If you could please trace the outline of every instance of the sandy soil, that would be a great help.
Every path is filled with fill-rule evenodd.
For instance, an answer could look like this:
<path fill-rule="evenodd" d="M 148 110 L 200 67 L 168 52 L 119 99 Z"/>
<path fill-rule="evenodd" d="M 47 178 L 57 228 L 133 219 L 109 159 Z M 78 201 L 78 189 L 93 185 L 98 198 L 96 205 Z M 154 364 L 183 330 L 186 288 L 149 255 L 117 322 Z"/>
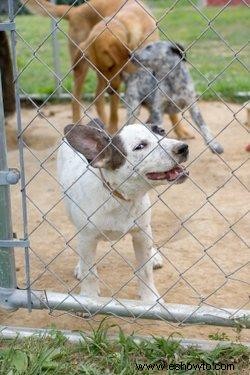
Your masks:
<path fill-rule="evenodd" d="M 217 139 L 224 145 L 225 153 L 220 157 L 213 155 L 205 146 L 197 131 L 193 129 L 197 139 L 188 141 L 191 150 L 189 171 L 190 179 L 184 184 L 167 189 L 161 188 L 151 194 L 153 209 L 152 225 L 155 241 L 160 246 L 165 259 L 163 268 L 155 272 L 156 284 L 161 293 L 165 293 L 165 300 L 170 303 L 180 303 L 196 305 L 202 301 L 211 306 L 249 309 L 249 251 L 247 247 L 249 243 L 249 200 L 248 189 L 250 184 L 248 155 L 245 150 L 247 132 L 242 125 L 245 120 L 245 113 L 239 105 L 212 102 L 200 104 L 205 118 L 215 133 L 223 130 Z M 64 126 L 71 121 L 70 104 L 46 106 L 38 117 L 35 110 L 24 108 L 22 114 L 26 140 L 30 147 L 25 149 L 28 213 L 31 246 L 30 255 L 32 288 L 65 292 L 69 289 L 75 293 L 79 291 L 78 283 L 72 275 L 76 259 L 74 238 L 68 247 L 64 244 L 74 236 L 74 230 L 65 213 L 62 197 L 56 178 L 55 166 L 56 152 Z M 130 236 L 125 236 L 116 247 L 116 251 L 110 251 L 109 243 L 100 243 L 98 249 L 98 258 L 104 257 L 98 264 L 102 295 L 133 299 L 137 298 L 136 279 L 131 280 L 132 270 L 128 263 L 134 264 L 134 257 Z M 90 324 L 94 325 L 103 318 L 99 315 L 89 322 L 66 312 L 46 311 L 34 311 L 30 314 L 24 309 L 11 314 L 1 313 L 1 324 L 36 327 L 47 327 L 53 324 L 62 329 L 89 329 Z M 217 327 L 173 325 L 166 322 L 113 318 L 117 322 L 128 332 L 164 335 L 177 331 L 186 337 L 194 337 L 207 338 L 209 333 L 217 332 Z M 18 187 L 12 187 L 13 229 L 21 238 L 22 234 L 20 199 Z M 16 252 L 19 287 L 24 287 L 24 263 L 23 250 L 19 249 Z M 9 167 L 17 166 L 18 152 L 14 150 L 9 152 Z M 218 328 L 234 339 L 236 334 L 234 330 L 225 328 Z M 249 333 L 244 329 L 240 336 L 244 340 L 250 339 Z M 166 130 L 171 129 L 166 116 Z M 125 116 L 121 108 L 121 118 Z M 147 115 L 143 111 L 142 119 Z M 127 262 L 119 255 L 120 252 Z"/>

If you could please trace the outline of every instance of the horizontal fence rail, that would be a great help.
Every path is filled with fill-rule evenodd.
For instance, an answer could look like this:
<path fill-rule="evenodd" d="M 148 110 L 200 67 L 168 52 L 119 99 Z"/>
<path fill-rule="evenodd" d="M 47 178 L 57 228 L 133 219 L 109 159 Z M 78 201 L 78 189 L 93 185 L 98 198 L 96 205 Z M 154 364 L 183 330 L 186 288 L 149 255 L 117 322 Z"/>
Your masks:
<path fill-rule="evenodd" d="M 55 310 L 72 311 L 78 313 L 82 313 L 83 318 L 88 318 L 96 314 L 110 315 L 124 317 L 147 319 L 159 319 L 176 323 L 197 324 L 207 324 L 212 325 L 234 327 L 240 324 L 245 328 L 250 328 L 250 320 L 249 311 L 241 309 L 239 313 L 232 309 L 222 308 L 220 309 L 208 306 L 196 306 L 172 304 L 143 304 L 142 302 L 133 300 L 125 300 L 119 301 L 107 298 L 99 298 L 97 301 L 87 297 L 76 295 L 70 296 L 66 294 L 49 292 L 33 291 L 31 301 L 32 309 L 42 309 Z M 16 290 L 8 299 L 8 304 L 11 309 L 26 308 L 28 307 L 26 291 Z"/>

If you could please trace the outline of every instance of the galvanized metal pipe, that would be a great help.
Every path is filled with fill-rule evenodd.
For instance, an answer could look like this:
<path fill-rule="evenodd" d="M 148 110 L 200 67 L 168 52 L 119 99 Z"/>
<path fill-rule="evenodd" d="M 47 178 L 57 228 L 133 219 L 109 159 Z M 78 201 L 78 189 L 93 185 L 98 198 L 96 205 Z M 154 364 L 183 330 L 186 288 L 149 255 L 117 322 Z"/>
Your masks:
<path fill-rule="evenodd" d="M 5 299 L 16 287 L 16 274 L 15 270 L 14 249 L 11 247 L 0 247 L 0 288 L 5 288 L 0 295 L 0 305 L 4 303 Z M 4 185 L 0 185 L 0 240 L 13 240 L 13 234 L 11 218 L 10 188 L 8 184 Z M 0 76 L 0 171 L 8 171 L 7 158 L 7 149 L 5 131 L 4 111 L 3 106 L 3 100 L 1 78 L 1 73 Z"/>
<path fill-rule="evenodd" d="M 15 91 L 16 117 L 18 134 L 21 134 L 18 138 L 19 153 L 20 171 L 20 185 L 22 200 L 22 210 L 23 232 L 23 240 L 28 242 L 28 221 L 27 212 L 26 189 L 25 177 L 24 156 L 24 146 L 22 129 L 21 112 L 20 100 L 19 93 L 18 70 L 17 66 L 16 49 L 16 34 L 14 28 L 10 33 L 11 44 L 12 54 L 12 62 L 14 79 Z M 28 308 L 30 312 L 31 310 L 30 284 L 30 276 L 29 253 L 28 243 L 24 250 L 25 264 L 25 272 L 26 284 L 28 303 Z M 9 16 L 10 21 L 14 23 L 15 22 L 14 7 L 13 0 L 8 0 Z"/>
<path fill-rule="evenodd" d="M 51 18 L 52 38 L 52 43 L 53 61 L 55 77 L 55 84 L 57 89 L 55 97 L 59 97 L 62 92 L 61 81 L 60 82 L 61 72 L 60 68 L 59 49 L 59 43 L 57 35 L 58 35 L 57 25 L 57 21 L 53 18 Z M 50 0 L 52 4 L 56 4 L 56 0 Z"/>
<path fill-rule="evenodd" d="M 215 308 L 207 306 L 198 306 L 175 304 L 165 304 L 164 306 L 159 304 L 152 305 L 133 300 L 121 300 L 120 302 L 111 298 L 103 298 L 93 299 L 84 296 L 42 291 L 32 291 L 31 298 L 32 309 L 38 309 L 61 310 L 82 313 L 83 317 L 90 317 L 91 315 L 100 314 L 125 317 L 148 319 L 160 319 L 177 323 L 181 322 L 189 324 L 203 324 L 225 326 L 234 326 L 240 324 L 247 328 L 250 328 L 250 311 L 244 310 L 235 313 L 235 309 Z M 15 290 L 8 300 L 9 305 L 15 308 L 27 308 L 27 295 L 25 291 L 21 290 Z"/>
<path fill-rule="evenodd" d="M 0 338 L 5 339 L 15 339 L 22 340 L 31 337 L 41 338 L 43 339 L 47 337 L 53 339 L 55 330 L 49 329 L 42 329 L 22 327 L 18 327 L 0 326 Z M 227 347 L 232 345 L 232 342 L 226 341 L 213 341 L 209 340 L 189 339 L 178 339 L 178 341 L 183 348 L 194 347 L 198 348 L 205 351 L 210 351 L 218 347 Z M 85 341 L 90 336 L 91 338 L 91 333 L 78 332 L 67 330 L 59 330 L 67 340 L 72 343 L 77 343 Z M 139 343 L 143 340 L 153 341 L 152 336 L 133 336 L 135 342 Z M 117 336 L 113 335 L 108 337 L 112 341 L 119 339 Z M 242 342 L 240 344 L 250 348 L 250 343 Z M 171 341 L 175 341 L 174 337 Z"/>

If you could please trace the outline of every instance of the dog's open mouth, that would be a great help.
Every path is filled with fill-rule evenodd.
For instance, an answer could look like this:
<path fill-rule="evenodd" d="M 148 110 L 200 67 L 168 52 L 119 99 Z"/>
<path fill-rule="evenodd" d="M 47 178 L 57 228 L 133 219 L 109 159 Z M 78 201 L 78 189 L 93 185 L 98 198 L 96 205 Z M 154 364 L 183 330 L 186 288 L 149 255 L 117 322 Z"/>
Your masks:
<path fill-rule="evenodd" d="M 168 171 L 164 172 L 151 172 L 146 174 L 146 177 L 151 180 L 161 180 L 174 181 L 183 177 L 188 176 L 189 172 L 185 170 L 185 167 L 183 166 L 177 166 L 172 169 Z"/>

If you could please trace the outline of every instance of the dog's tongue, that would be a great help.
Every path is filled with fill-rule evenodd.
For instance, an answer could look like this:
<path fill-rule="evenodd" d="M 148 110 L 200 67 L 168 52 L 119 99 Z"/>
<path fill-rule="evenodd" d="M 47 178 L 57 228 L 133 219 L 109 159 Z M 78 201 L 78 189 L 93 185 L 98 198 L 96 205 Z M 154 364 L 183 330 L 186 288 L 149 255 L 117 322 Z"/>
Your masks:
<path fill-rule="evenodd" d="M 154 172 L 148 173 L 146 174 L 147 178 L 151 179 L 152 180 L 163 180 L 167 179 L 168 181 L 172 181 L 176 179 L 180 173 L 181 173 L 184 171 L 182 167 L 180 166 L 178 166 L 166 172 Z"/>

